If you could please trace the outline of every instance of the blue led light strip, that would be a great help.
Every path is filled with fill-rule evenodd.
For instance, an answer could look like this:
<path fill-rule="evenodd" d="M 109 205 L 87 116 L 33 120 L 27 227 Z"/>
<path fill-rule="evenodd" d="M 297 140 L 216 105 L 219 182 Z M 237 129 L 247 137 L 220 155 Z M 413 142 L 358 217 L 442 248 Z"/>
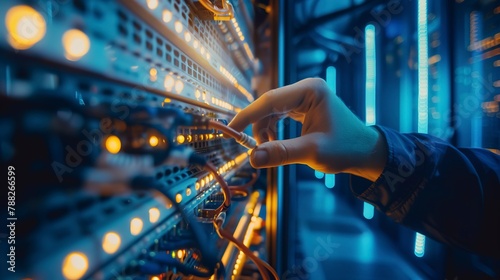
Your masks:
<path fill-rule="evenodd" d="M 365 27 L 365 44 L 366 74 L 365 97 L 365 105 L 366 125 L 375 125 L 376 121 L 376 40 L 375 35 L 376 31 L 374 26 L 370 24 Z M 374 206 L 365 202 L 363 206 L 363 216 L 367 219 L 372 219 L 374 216 Z"/>
<path fill-rule="evenodd" d="M 326 71 L 326 81 L 332 91 L 332 92 L 336 94 L 336 68 L 333 66 L 329 66 Z M 321 172 L 315 170 L 315 174 L 316 178 L 320 179 L 325 178 L 325 186 L 328 188 L 333 188 L 335 185 L 335 174 L 325 174 Z"/>
<path fill-rule="evenodd" d="M 425 252 L 425 243 L 426 239 L 425 235 L 419 234 L 421 233 L 416 233 L 416 236 L 414 254 L 418 257 L 423 257 Z"/>
<path fill-rule="evenodd" d="M 427 0 L 418 0 L 417 28 L 418 38 L 418 108 L 417 131 L 420 133 L 428 133 L 428 77 L 429 73 L 428 54 L 428 28 L 427 23 L 428 19 L 427 8 Z M 425 253 L 425 236 L 419 233 L 416 233 L 414 254 L 418 257 L 423 257 Z"/>

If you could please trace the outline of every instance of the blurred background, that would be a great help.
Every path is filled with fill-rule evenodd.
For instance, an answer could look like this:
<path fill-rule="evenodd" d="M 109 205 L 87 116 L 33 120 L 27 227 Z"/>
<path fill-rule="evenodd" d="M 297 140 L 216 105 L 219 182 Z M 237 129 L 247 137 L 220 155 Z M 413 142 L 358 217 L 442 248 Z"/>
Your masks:
<path fill-rule="evenodd" d="M 323 77 L 335 93 L 368 125 L 381 125 L 403 132 L 419 132 L 431 134 L 458 146 L 487 148 L 498 152 L 500 145 L 499 81 L 500 2 L 495 0 L 405 1 L 362 1 L 358 0 L 324 1 L 320 0 L 302 1 L 282 1 L 279 35 L 280 84 L 288 84 L 309 77 Z M 282 179 L 282 209 L 285 245 L 277 254 L 288 256 L 283 265 L 295 279 L 302 279 L 301 273 L 307 272 L 314 279 L 372 279 L 495 279 L 500 277 L 497 262 L 448 248 L 421 235 L 397 225 L 365 203 L 353 198 L 349 190 L 349 176 L 325 174 L 300 166 L 291 166 L 278 169 L 276 177 Z M 281 126 L 284 137 L 293 137 L 300 133 L 300 125 L 286 121 Z M 332 246 L 325 261 L 319 251 L 327 240 Z"/>

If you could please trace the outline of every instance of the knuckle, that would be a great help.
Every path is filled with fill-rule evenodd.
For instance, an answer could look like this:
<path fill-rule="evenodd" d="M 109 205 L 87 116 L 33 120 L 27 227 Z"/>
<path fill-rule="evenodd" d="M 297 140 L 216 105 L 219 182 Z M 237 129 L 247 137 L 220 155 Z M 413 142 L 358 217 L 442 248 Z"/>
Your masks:
<path fill-rule="evenodd" d="M 321 97 L 327 94 L 330 90 L 328 85 L 324 79 L 320 78 L 308 78 L 303 81 L 306 83 L 307 93 L 314 96 L 315 97 Z"/>
<path fill-rule="evenodd" d="M 278 141 L 277 143 L 276 141 L 275 152 L 276 150 L 275 156 L 276 154 L 276 162 L 278 165 L 282 165 L 288 163 L 288 151 L 285 145 L 282 143 Z"/>

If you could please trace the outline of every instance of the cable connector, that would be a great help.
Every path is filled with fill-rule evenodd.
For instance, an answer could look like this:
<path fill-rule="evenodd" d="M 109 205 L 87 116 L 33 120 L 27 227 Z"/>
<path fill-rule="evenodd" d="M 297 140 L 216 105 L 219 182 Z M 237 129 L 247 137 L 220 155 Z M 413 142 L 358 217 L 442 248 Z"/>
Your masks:
<path fill-rule="evenodd" d="M 253 149 L 257 147 L 257 144 L 255 139 L 246 134 L 242 132 L 241 131 L 240 136 L 238 139 L 235 139 L 237 143 L 249 149 Z"/>

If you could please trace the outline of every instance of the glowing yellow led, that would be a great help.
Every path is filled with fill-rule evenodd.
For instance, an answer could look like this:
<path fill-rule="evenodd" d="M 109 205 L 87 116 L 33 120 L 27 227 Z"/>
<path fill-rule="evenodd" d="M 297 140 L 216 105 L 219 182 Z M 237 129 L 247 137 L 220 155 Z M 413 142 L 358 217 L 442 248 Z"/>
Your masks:
<path fill-rule="evenodd" d="M 195 49 L 199 47 L 199 42 L 196 38 L 193 43 L 193 46 Z"/>
<path fill-rule="evenodd" d="M 153 278 L 152 276 L 150 280 L 159 280 L 161 279 L 157 276 L 153 276 Z"/>
<path fill-rule="evenodd" d="M 200 51 L 202 55 L 205 54 L 205 48 L 202 46 L 200 50 Z"/>
<path fill-rule="evenodd" d="M 155 223 L 159 220 L 160 216 L 160 212 L 158 208 L 154 207 L 154 208 L 149 209 L 149 220 L 151 223 Z"/>
<path fill-rule="evenodd" d="M 200 189 L 200 184 L 201 183 L 197 182 L 195 184 L 195 189 L 198 190 Z"/>
<path fill-rule="evenodd" d="M 158 137 L 153 135 L 153 137 L 152 135 L 149 139 L 149 143 L 152 147 L 156 147 L 158 145 L 159 141 Z"/>
<path fill-rule="evenodd" d="M 133 218 L 130 223 L 130 231 L 133 236 L 137 235 L 142 231 L 143 225 L 143 221 L 139 218 Z"/>
<path fill-rule="evenodd" d="M 151 68 L 149 72 L 151 76 L 156 76 L 158 71 L 157 70 L 156 68 Z"/>
<path fill-rule="evenodd" d="M 111 135 L 106 139 L 105 144 L 105 146 L 108 152 L 115 154 L 119 152 L 121 148 L 121 143 L 120 139 L 117 136 Z"/>
<path fill-rule="evenodd" d="M 184 251 L 182 250 L 178 250 L 177 253 L 177 257 L 181 259 L 182 259 L 184 255 Z"/>
<path fill-rule="evenodd" d="M 164 11 L 163 9 L 162 16 L 162 20 L 166 23 L 170 22 L 172 20 L 172 16 L 173 16 L 171 11 L 166 9 Z"/>
<path fill-rule="evenodd" d="M 115 253 L 119 248 L 121 243 L 121 239 L 119 235 L 117 233 L 113 232 L 109 232 L 105 234 L 105 235 L 102 242 L 102 247 L 103 249 L 106 253 L 111 254 Z"/>
<path fill-rule="evenodd" d="M 26 5 L 13 6 L 8 10 L 5 19 L 6 28 L 9 35 L 8 40 L 9 44 L 15 49 L 24 50 L 31 47 L 42 39 L 46 32 L 46 23 L 42 15 L 34 9 Z"/>
<path fill-rule="evenodd" d="M 180 34 L 182 32 L 183 28 L 183 26 L 181 22 L 179 21 L 175 21 L 174 27 L 176 32 Z"/>
<path fill-rule="evenodd" d="M 184 34 L 184 38 L 186 42 L 190 42 L 192 38 L 191 33 L 188 31 L 187 30 Z"/>
<path fill-rule="evenodd" d="M 210 181 L 214 179 L 214 177 L 211 173 L 211 175 L 209 175 L 209 179 Z"/>
<path fill-rule="evenodd" d="M 209 60 L 210 60 L 210 56 L 211 58 L 210 53 L 207 52 L 206 55 L 206 59 Z"/>
<path fill-rule="evenodd" d="M 180 203 L 182 200 L 183 199 L 182 194 L 178 193 L 175 198 L 177 203 Z"/>
<path fill-rule="evenodd" d="M 65 57 L 69 60 L 74 61 L 78 60 L 85 55 L 89 51 L 90 47 L 90 40 L 88 36 L 83 32 L 77 29 L 72 29 L 67 31 L 63 34 L 62 41 L 63 46 L 65 51 Z"/>
<path fill-rule="evenodd" d="M 165 78 L 164 82 L 164 86 L 166 90 L 171 91 L 173 89 L 175 82 L 174 78 L 170 75 L 167 75 Z"/>
<path fill-rule="evenodd" d="M 85 254 L 78 252 L 72 252 L 65 257 L 63 261 L 62 267 L 62 271 L 63 275 L 66 279 L 79 279 L 83 277 L 88 268 L 88 260 Z"/>
<path fill-rule="evenodd" d="M 184 84 L 181 80 L 177 80 L 175 83 L 175 91 L 179 94 L 181 93 L 184 88 Z"/>
<path fill-rule="evenodd" d="M 204 140 L 204 135 L 200 135 L 199 138 L 200 140 Z"/>
<path fill-rule="evenodd" d="M 187 135 L 186 140 L 189 142 L 193 141 L 192 140 L 192 136 L 191 135 Z"/>
<path fill-rule="evenodd" d="M 157 8 L 158 6 L 158 0 L 147 0 L 146 3 L 147 1 L 147 5 L 149 9 L 153 10 Z"/>
<path fill-rule="evenodd" d="M 176 141 L 180 144 L 183 144 L 185 141 L 185 136 L 180 134 L 179 134 L 176 139 L 178 140 Z"/>
<path fill-rule="evenodd" d="M 195 92 L 195 96 L 198 100 L 201 96 L 201 92 L 197 89 Z"/>
<path fill-rule="evenodd" d="M 192 192 L 191 189 L 192 188 L 187 188 L 186 191 L 186 196 L 190 196 Z"/>
<path fill-rule="evenodd" d="M 206 177 L 205 178 L 205 182 L 207 185 L 210 181 L 210 180 L 208 176 Z"/>
<path fill-rule="evenodd" d="M 200 179 L 200 183 L 201 187 L 204 187 L 205 183 L 203 179 Z"/>

